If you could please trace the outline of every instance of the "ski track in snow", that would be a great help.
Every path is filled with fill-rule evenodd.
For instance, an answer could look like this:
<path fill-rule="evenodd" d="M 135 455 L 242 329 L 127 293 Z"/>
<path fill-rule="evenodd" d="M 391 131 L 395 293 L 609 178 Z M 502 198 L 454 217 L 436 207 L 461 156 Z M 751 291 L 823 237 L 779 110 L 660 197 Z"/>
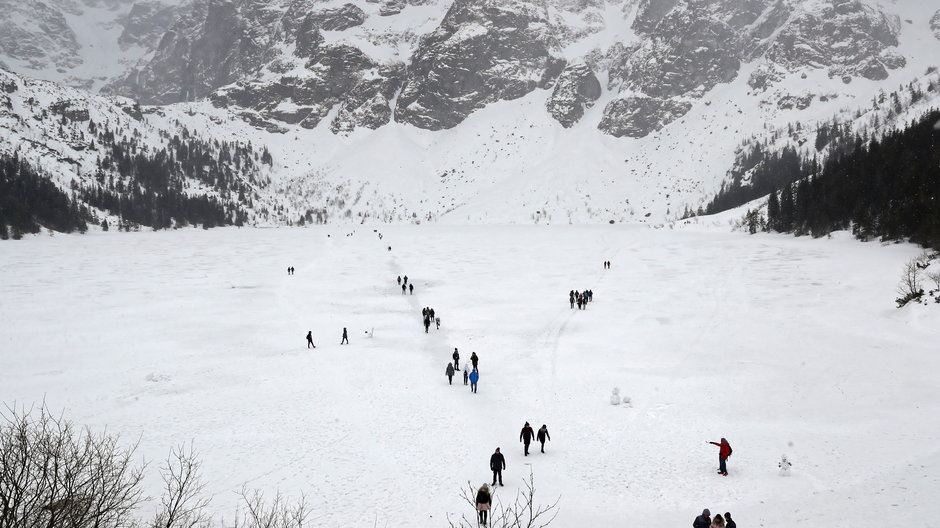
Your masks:
<path fill-rule="evenodd" d="M 744 525 L 877 526 L 885 513 L 896 523 L 925 527 L 940 514 L 939 388 L 932 375 L 940 364 L 933 346 L 940 334 L 935 306 L 894 310 L 895 285 L 903 263 L 921 251 L 913 246 L 860 243 L 838 234 L 830 240 L 722 233 L 696 226 L 675 231 L 619 226 L 395 226 L 369 227 L 185 230 L 172 232 L 37 236 L 3 244 L 0 253 L 0 398 L 7 404 L 27 405 L 42 400 L 74 421 L 140 441 L 140 454 L 152 463 L 145 484 L 150 495 L 159 494 L 156 467 L 174 445 L 192 440 L 201 457 L 214 512 L 231 521 L 241 486 L 317 498 L 317 523 L 348 526 L 443 526 L 446 514 L 472 516 L 458 492 L 489 479 L 488 457 L 498 445 L 508 458 L 499 498 L 508 503 L 531 469 L 542 504 L 561 498 L 557 526 L 618 526 L 633 517 L 657 526 L 688 524 L 703 507 L 732 513 Z M 481 356 L 479 394 L 471 394 L 458 373 L 451 388 L 443 372 L 455 346 L 464 364 L 474 350 Z M 523 457 L 517 434 L 525 421 L 550 427 L 546 452 Z M 716 475 L 717 447 L 705 444 L 724 435 L 734 446 L 727 479 Z M 567 291 L 589 287 L 596 295 L 585 311 L 569 309 Z M 425 335 L 419 310 L 433 306 L 443 325 Z M 777 477 L 776 462 L 784 451 L 794 463 L 792 477 Z M 617 385 L 633 407 L 608 405 L 610 390 Z M 416 292 L 402 296 L 395 276 L 407 275 Z M 306 330 L 312 330 L 317 349 L 305 349 Z M 349 329 L 350 345 L 339 346 L 343 326 Z"/>

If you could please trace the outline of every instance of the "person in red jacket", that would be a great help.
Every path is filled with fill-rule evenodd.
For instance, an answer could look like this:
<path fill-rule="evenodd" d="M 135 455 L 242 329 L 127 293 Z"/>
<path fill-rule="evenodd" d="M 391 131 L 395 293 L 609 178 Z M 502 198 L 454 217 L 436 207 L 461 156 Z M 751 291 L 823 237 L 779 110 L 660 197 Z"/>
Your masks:
<path fill-rule="evenodd" d="M 726 460 L 732 453 L 732 449 L 726 438 L 721 438 L 720 443 L 712 442 L 708 442 L 708 443 L 719 446 L 719 469 L 718 473 L 724 476 L 728 475 L 726 467 Z"/>

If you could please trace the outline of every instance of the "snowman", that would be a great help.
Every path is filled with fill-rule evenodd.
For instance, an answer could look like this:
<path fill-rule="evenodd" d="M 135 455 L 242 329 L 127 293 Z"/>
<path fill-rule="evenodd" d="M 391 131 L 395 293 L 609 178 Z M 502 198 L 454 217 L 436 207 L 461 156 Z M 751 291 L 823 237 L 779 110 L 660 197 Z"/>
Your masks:
<path fill-rule="evenodd" d="M 786 454 L 782 454 L 781 460 L 778 464 L 779 469 L 780 467 L 779 474 L 781 476 L 790 476 L 790 468 L 792 464 L 787 458 Z"/>

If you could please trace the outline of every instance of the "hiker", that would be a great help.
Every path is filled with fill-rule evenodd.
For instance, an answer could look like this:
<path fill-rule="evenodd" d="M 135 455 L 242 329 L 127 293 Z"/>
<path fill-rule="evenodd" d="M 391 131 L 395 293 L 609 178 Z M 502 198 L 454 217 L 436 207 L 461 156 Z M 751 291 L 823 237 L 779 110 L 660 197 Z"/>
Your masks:
<path fill-rule="evenodd" d="M 708 443 L 719 446 L 719 468 L 718 473 L 724 476 L 728 476 L 726 465 L 726 460 L 732 453 L 732 449 L 726 438 L 721 438 L 720 443 L 712 442 L 708 442 Z"/>
<path fill-rule="evenodd" d="M 401 288 L 402 290 L 402 291 L 403 296 L 406 292 L 406 288 L 407 288 L 406 284 L 402 284 Z"/>
<path fill-rule="evenodd" d="M 344 326 L 343 330 L 342 335 L 341 345 L 345 343 L 345 344 L 349 344 L 347 330 Z"/>
<path fill-rule="evenodd" d="M 694 528 L 709 528 L 711 523 L 711 518 L 709 509 L 705 508 L 702 513 L 702 514 L 694 519 L 692 526 Z"/>
<path fill-rule="evenodd" d="M 478 368 L 478 357 L 474 351 L 471 355 L 470 358 L 471 363 L 473 368 L 476 369 Z"/>
<path fill-rule="evenodd" d="M 402 277 L 400 275 L 397 277 L 397 281 L 400 286 L 402 282 Z"/>
<path fill-rule="evenodd" d="M 575 296 L 573 291 L 569 293 L 569 298 L 570 308 L 572 309 L 574 308 L 575 300 Z"/>
<path fill-rule="evenodd" d="M 312 347 L 312 348 L 316 348 L 313 342 L 312 337 L 312 331 L 308 331 L 308 333 L 306 336 L 307 341 L 308 349 Z"/>
<path fill-rule="evenodd" d="M 476 508 L 478 513 L 479 523 L 482 526 L 486 526 L 487 522 L 487 513 L 490 509 L 491 505 L 491 495 L 487 484 L 484 483 L 478 490 L 476 498 Z"/>
<path fill-rule="evenodd" d="M 725 522 L 721 514 L 716 514 L 710 526 L 710 528 L 725 528 Z"/>
<path fill-rule="evenodd" d="M 731 515 L 728 511 L 724 514 L 725 520 L 725 528 L 736 528 L 736 523 L 732 520 Z"/>
<path fill-rule="evenodd" d="M 291 273 L 291 268 L 289 267 L 288 266 L 287 271 L 288 275 L 292 274 Z"/>
<path fill-rule="evenodd" d="M 530 443 L 534 435 L 534 432 L 529 423 L 525 421 L 525 424 L 520 433 L 520 441 L 524 443 L 524 456 L 528 456 L 528 452 Z"/>
<path fill-rule="evenodd" d="M 413 295 L 413 292 L 414 288 L 413 284 L 410 284 L 408 285 L 410 294 Z"/>
<path fill-rule="evenodd" d="M 407 284 L 408 280 L 408 278 L 406 274 L 403 278 L 403 284 Z"/>
<path fill-rule="evenodd" d="M 453 366 L 452 364 L 448 362 L 447 367 L 445 373 L 448 379 L 449 385 L 452 385 L 452 379 L 454 375 L 455 371 Z"/>
<path fill-rule="evenodd" d="M 430 325 L 430 319 L 428 316 L 424 316 L 423 322 L 425 330 L 425 333 L 428 333 Z"/>
<path fill-rule="evenodd" d="M 506 468 L 505 458 L 500 452 L 500 448 L 497 447 L 494 454 L 491 456 L 490 463 L 490 467 L 493 472 L 493 481 L 492 485 L 495 486 L 498 478 L 499 486 L 503 486 L 501 475 L 502 471 Z"/>
<path fill-rule="evenodd" d="M 544 453 L 544 447 L 546 440 L 550 441 L 550 437 L 549 433 L 547 429 L 547 425 L 543 424 L 539 430 L 537 434 L 537 439 L 541 445 L 541 452 Z"/>
<path fill-rule="evenodd" d="M 454 352 L 452 355 L 452 357 L 454 361 L 454 368 L 459 370 L 459 357 L 460 359 L 459 353 L 457 348 L 455 346 Z"/>
<path fill-rule="evenodd" d="M 469 379 L 471 387 L 471 391 L 474 393 L 477 393 L 477 385 L 479 377 L 479 373 L 476 369 L 472 369 L 474 370 L 469 374 Z"/>
<path fill-rule="evenodd" d="M 463 382 L 465 386 L 468 385 L 468 372 L 465 367 L 462 372 L 463 372 Z"/>
<path fill-rule="evenodd" d="M 435 318 L 435 312 L 433 308 L 429 308 L 428 311 L 429 318 L 433 321 Z"/>
<path fill-rule="evenodd" d="M 441 319 L 438 317 L 435 318 L 436 327 L 438 330 L 440 329 Z"/>

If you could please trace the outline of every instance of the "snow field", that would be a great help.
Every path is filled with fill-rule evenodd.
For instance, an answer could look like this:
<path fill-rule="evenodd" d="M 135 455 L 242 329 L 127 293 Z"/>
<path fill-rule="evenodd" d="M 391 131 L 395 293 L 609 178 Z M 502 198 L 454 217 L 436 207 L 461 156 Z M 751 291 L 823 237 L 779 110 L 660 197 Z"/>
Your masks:
<path fill-rule="evenodd" d="M 731 513 L 742 526 L 881 526 L 885 515 L 904 526 L 928 526 L 940 513 L 940 445 L 937 311 L 931 306 L 894 310 L 895 285 L 903 264 L 921 251 L 909 245 L 862 244 L 839 234 L 828 240 L 723 233 L 694 226 L 678 232 L 619 226 L 380 226 L 337 227 L 301 229 L 227 229 L 32 237 L 0 247 L 0 401 L 23 405 L 44 400 L 76 423 L 121 434 L 151 465 L 146 483 L 151 496 L 160 492 L 156 467 L 174 445 L 192 440 L 201 457 L 214 511 L 230 523 L 241 485 L 308 497 L 316 509 L 314 526 L 446 526 L 446 513 L 473 515 L 457 496 L 468 480 L 476 487 L 491 477 L 487 458 L 499 445 L 509 466 L 496 496 L 509 501 L 531 469 L 540 503 L 562 496 L 556 526 L 688 525 L 703 508 Z M 480 356 L 479 394 L 471 394 L 458 375 L 450 388 L 443 371 L 456 345 L 464 365 L 473 350 Z M 524 421 L 550 427 L 546 452 L 523 457 L 518 435 Z M 727 478 L 716 475 L 718 448 L 705 443 L 723 436 L 734 446 Z M 568 309 L 568 290 L 590 288 L 596 296 L 585 312 Z M 423 306 L 434 307 L 443 325 L 425 336 L 419 315 Z M 613 386 L 634 401 L 632 409 L 607 403 Z M 783 452 L 794 463 L 791 478 L 779 478 L 777 464 Z M 395 276 L 408 274 L 415 295 L 402 295 Z M 317 349 L 305 349 L 306 330 L 312 330 Z M 343 326 L 349 328 L 350 345 L 339 346 Z"/>

